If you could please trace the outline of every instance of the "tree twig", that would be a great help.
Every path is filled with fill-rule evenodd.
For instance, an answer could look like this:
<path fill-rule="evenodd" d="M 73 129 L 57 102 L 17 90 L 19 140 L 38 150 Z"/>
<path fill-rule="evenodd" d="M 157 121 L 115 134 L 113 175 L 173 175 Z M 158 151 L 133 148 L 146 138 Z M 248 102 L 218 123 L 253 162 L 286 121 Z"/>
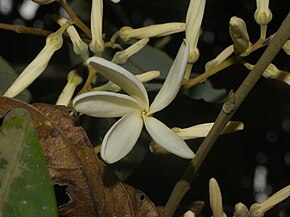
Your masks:
<path fill-rule="evenodd" d="M 262 75 L 265 70 L 272 61 L 277 54 L 285 43 L 289 38 L 290 32 L 290 12 L 289 12 L 273 39 L 261 57 L 258 61 L 253 69 L 240 86 L 235 93 L 231 92 L 228 98 L 227 102 L 224 103 L 223 107 L 218 116 L 213 126 L 207 136 L 203 141 L 198 150 L 195 158 L 191 161 L 180 180 L 176 184 L 166 205 L 163 215 L 163 217 L 169 217 L 173 216 L 178 205 L 186 193 L 190 188 L 190 184 L 195 176 L 205 158 L 227 123 L 232 117 L 235 113 L 238 108 L 247 96 L 258 80 Z"/>

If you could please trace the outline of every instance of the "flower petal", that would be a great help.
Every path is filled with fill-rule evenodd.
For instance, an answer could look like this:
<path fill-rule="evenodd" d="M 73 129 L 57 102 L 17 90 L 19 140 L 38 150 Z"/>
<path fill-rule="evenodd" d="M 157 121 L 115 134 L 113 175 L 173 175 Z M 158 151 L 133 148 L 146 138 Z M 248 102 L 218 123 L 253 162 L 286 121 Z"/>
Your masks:
<path fill-rule="evenodd" d="M 143 105 L 146 110 L 148 109 L 149 105 L 148 96 L 145 88 L 141 81 L 137 79 L 134 75 L 125 69 L 118 65 L 99 57 L 92 57 L 87 60 L 87 62 L 91 65 L 100 73 L 105 77 L 113 82 L 119 86 L 127 93 L 131 96 L 138 100 L 139 103 Z"/>
<path fill-rule="evenodd" d="M 108 163 L 113 163 L 119 160 L 124 157 L 130 152 L 137 141 L 140 135 L 141 131 L 143 127 L 143 121 L 140 112 L 132 112 L 124 116 L 112 126 L 105 136 L 102 143 L 101 150 L 101 157 Z"/>
<path fill-rule="evenodd" d="M 176 96 L 179 90 L 184 77 L 185 69 L 186 67 L 189 50 L 188 44 L 186 40 L 184 40 L 179 50 L 175 60 L 172 65 L 167 77 L 164 83 L 159 92 L 152 103 L 149 110 L 148 115 L 152 114 L 161 110 L 171 103 Z"/>
<path fill-rule="evenodd" d="M 145 126 L 148 132 L 151 136 L 154 141 L 168 151 L 174 154 L 183 158 L 192 159 L 195 155 L 192 150 L 188 147 L 186 143 L 164 124 L 155 118 L 153 117 L 149 117 L 145 116 L 143 117 L 145 125 Z"/>
<path fill-rule="evenodd" d="M 123 94 L 109 92 L 103 91 L 94 91 L 92 92 L 88 92 L 80 95 L 76 97 L 73 101 L 73 106 L 76 111 L 83 113 L 90 116 L 97 117 L 119 117 L 123 116 L 128 113 L 137 110 L 141 110 L 142 106 L 133 98 L 127 95 Z"/>

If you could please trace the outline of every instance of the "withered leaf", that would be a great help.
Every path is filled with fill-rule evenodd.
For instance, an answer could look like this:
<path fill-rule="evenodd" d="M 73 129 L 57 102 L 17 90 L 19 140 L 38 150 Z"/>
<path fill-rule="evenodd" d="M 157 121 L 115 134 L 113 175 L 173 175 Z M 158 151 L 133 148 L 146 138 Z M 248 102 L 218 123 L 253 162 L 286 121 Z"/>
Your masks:
<path fill-rule="evenodd" d="M 33 119 L 40 142 L 42 148 L 44 152 L 50 175 L 54 183 L 62 186 L 66 186 L 66 192 L 70 199 L 68 203 L 59 208 L 59 215 L 68 217 L 73 216 L 84 217 L 99 216 L 103 217 L 118 216 L 126 217 L 137 216 L 142 216 L 155 217 L 159 216 L 155 205 L 141 192 L 120 182 L 113 174 L 97 157 L 92 146 L 89 141 L 84 130 L 80 127 L 75 126 L 75 122 L 65 107 L 61 107 L 45 104 L 38 104 L 30 105 L 14 99 L 0 97 L 0 116 L 4 116 L 11 108 L 22 107 L 29 110 Z"/>

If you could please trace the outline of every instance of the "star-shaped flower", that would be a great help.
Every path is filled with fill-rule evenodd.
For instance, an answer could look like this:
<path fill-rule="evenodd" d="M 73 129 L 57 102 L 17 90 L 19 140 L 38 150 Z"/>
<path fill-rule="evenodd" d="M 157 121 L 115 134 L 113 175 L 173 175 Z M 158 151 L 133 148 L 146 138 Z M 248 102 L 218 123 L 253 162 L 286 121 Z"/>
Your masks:
<path fill-rule="evenodd" d="M 153 114 L 167 107 L 173 100 L 176 96 L 182 83 L 187 62 L 189 50 L 188 44 L 185 40 L 181 46 L 165 81 L 153 102 L 149 105 L 148 95 L 144 86 L 133 74 L 120 66 L 98 57 L 93 57 L 86 61 L 104 76 L 121 87 L 126 94 L 116 93 L 105 91 L 97 91 L 85 93 L 78 96 L 74 99 L 73 104 L 76 111 L 95 117 L 121 117 L 109 130 L 106 134 L 103 140 L 101 150 L 101 155 L 104 160 L 109 163 L 113 163 L 119 160 L 125 156 L 130 152 L 137 141 L 144 125 L 147 131 L 155 142 L 159 144 L 168 151 L 183 158 L 192 159 L 195 155 L 193 152 L 182 139 L 164 124 L 157 119 L 153 117 Z"/>

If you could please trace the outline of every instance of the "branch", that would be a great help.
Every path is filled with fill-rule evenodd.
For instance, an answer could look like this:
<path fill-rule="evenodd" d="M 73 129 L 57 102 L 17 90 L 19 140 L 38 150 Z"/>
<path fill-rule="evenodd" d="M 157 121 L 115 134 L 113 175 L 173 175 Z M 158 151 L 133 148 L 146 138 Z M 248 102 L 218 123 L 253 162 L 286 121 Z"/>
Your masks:
<path fill-rule="evenodd" d="M 253 69 L 240 86 L 235 93 L 231 92 L 229 96 L 228 101 L 224 103 L 223 107 L 218 116 L 213 126 L 207 136 L 203 141 L 198 150 L 195 158 L 191 161 L 180 180 L 176 184 L 166 205 L 163 215 L 163 217 L 169 217 L 173 216 L 178 205 L 184 196 L 190 188 L 190 184 L 195 176 L 201 165 L 208 153 L 211 149 L 225 126 L 235 113 L 238 108 L 247 96 L 258 80 L 262 75 L 265 70 L 272 61 L 277 54 L 288 39 L 290 34 L 290 12 L 289 12 L 273 39 L 261 57 L 258 61 Z"/>

